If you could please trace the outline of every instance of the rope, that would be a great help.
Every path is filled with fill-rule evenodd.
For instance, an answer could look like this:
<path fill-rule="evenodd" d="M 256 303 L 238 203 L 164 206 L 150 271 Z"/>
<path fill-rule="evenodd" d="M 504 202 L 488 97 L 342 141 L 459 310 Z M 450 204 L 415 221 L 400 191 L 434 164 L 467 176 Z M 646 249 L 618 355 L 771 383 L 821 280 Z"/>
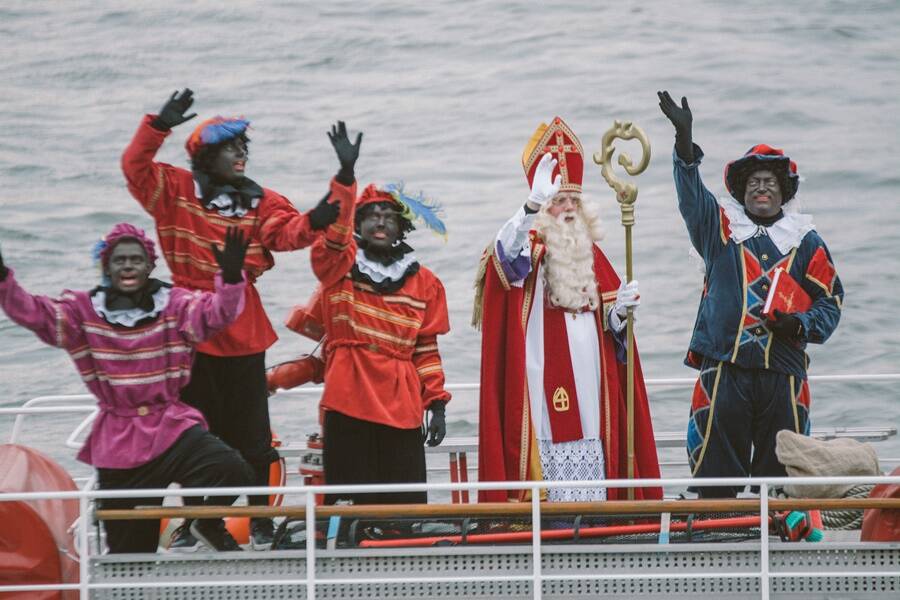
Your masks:
<path fill-rule="evenodd" d="M 830 530 L 858 530 L 862 528 L 864 510 L 844 510 L 842 511 L 822 511 L 821 515 L 824 528 Z M 851 488 L 845 493 L 843 497 L 847 497 L 868 498 L 875 485 L 859 485 Z"/>

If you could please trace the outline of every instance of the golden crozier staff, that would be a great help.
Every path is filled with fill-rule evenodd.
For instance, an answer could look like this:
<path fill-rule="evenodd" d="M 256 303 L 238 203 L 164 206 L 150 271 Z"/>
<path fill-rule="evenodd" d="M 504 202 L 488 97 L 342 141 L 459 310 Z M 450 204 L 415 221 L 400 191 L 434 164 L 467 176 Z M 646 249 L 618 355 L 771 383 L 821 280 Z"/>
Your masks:
<path fill-rule="evenodd" d="M 601 144 L 601 150 L 593 155 L 594 162 L 601 166 L 601 174 L 615 192 L 621 211 L 621 222 L 625 229 L 626 284 L 633 280 L 632 242 L 632 228 L 635 222 L 634 207 L 638 192 L 636 184 L 618 179 L 613 172 L 611 164 L 612 156 L 615 150 L 613 143 L 615 139 L 629 140 L 636 139 L 641 143 L 642 157 L 637 165 L 633 164 L 628 154 L 620 152 L 618 162 L 630 176 L 636 176 L 643 172 L 649 164 L 651 153 L 649 141 L 643 130 L 629 122 L 621 122 L 616 120 L 611 128 L 604 133 Z M 634 479 L 634 360 L 633 307 L 627 307 L 626 333 L 627 345 L 626 380 L 627 464 L 627 478 Z M 628 500 L 634 499 L 634 488 L 628 488 Z"/>

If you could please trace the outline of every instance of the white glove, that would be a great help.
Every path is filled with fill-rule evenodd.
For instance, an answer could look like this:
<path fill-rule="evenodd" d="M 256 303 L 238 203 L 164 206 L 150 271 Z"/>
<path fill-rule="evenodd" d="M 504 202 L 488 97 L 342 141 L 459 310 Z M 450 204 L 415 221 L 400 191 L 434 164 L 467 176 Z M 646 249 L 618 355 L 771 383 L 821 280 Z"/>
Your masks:
<path fill-rule="evenodd" d="M 532 183 L 531 192 L 527 200 L 537 205 L 541 206 L 557 194 L 561 185 L 561 176 L 559 173 L 554 180 L 551 179 L 553 171 L 556 168 L 558 160 L 554 159 L 551 153 L 546 153 L 541 159 L 536 169 Z"/>
<path fill-rule="evenodd" d="M 637 279 L 626 284 L 623 279 L 618 291 L 616 301 L 609 313 L 609 325 L 617 334 L 626 326 L 627 310 L 630 306 L 635 309 L 640 305 L 640 296 Z M 636 316 L 632 316 L 636 321 Z"/>

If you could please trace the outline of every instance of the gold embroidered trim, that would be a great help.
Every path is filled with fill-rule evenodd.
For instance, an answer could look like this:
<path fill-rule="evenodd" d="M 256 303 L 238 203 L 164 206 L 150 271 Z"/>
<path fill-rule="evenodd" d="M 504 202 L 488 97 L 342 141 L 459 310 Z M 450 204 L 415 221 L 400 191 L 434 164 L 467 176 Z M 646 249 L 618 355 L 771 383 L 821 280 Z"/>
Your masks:
<path fill-rule="evenodd" d="M 742 310 L 734 345 L 731 362 L 735 361 L 739 350 L 741 337 L 744 327 L 744 323 L 747 313 L 747 290 L 748 284 L 747 280 L 745 251 L 742 243 L 738 243 L 738 250 L 740 254 L 741 262 L 742 294 Z"/>
<path fill-rule="evenodd" d="M 795 428 L 795 433 L 800 433 L 799 425 L 799 421 L 796 398 L 795 390 L 794 388 L 795 378 L 792 374 L 790 377 L 789 375 L 789 380 L 791 403 L 793 413 Z"/>
<path fill-rule="evenodd" d="M 714 414 L 714 409 L 721 372 L 722 365 L 722 361 L 719 361 L 716 372 L 712 394 L 708 411 L 706 429 L 700 454 L 697 462 L 692 472 L 692 477 L 695 476 L 701 465 L 705 454 L 710 437 Z M 698 380 L 702 386 L 701 373 Z"/>
<path fill-rule="evenodd" d="M 155 212 L 155 208 L 164 188 L 165 182 L 165 172 L 161 165 L 156 165 L 157 175 L 158 181 L 157 186 L 147 205 L 148 212 L 152 214 Z"/>

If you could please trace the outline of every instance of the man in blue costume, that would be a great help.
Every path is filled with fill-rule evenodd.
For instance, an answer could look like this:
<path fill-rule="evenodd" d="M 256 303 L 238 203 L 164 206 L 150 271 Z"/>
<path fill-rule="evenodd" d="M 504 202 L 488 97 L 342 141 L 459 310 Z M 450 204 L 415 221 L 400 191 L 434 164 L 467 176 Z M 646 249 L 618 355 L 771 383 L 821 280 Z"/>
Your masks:
<path fill-rule="evenodd" d="M 783 428 L 808 435 L 810 397 L 807 382 L 808 357 L 804 351 L 807 343 L 824 343 L 834 331 L 840 319 L 843 290 L 826 245 L 815 230 L 811 216 L 781 208 L 794 198 L 799 184 L 796 164 L 779 150 L 760 143 L 725 167 L 725 184 L 732 197 L 716 199 L 702 182 L 698 168 L 704 153 L 692 140 L 692 114 L 685 97 L 678 106 L 666 91 L 658 92 L 661 110 L 675 126 L 674 174 L 679 206 L 692 244 L 705 262 L 704 287 L 686 363 L 700 370 L 692 401 L 686 444 L 693 477 L 786 476 L 786 472 L 775 456 L 775 435 Z M 766 320 L 761 313 L 775 269 L 783 268 L 813 300 L 810 310 L 787 314 L 776 311 L 773 320 Z M 732 487 L 702 487 L 697 490 L 704 497 L 734 497 L 741 489 Z"/>

